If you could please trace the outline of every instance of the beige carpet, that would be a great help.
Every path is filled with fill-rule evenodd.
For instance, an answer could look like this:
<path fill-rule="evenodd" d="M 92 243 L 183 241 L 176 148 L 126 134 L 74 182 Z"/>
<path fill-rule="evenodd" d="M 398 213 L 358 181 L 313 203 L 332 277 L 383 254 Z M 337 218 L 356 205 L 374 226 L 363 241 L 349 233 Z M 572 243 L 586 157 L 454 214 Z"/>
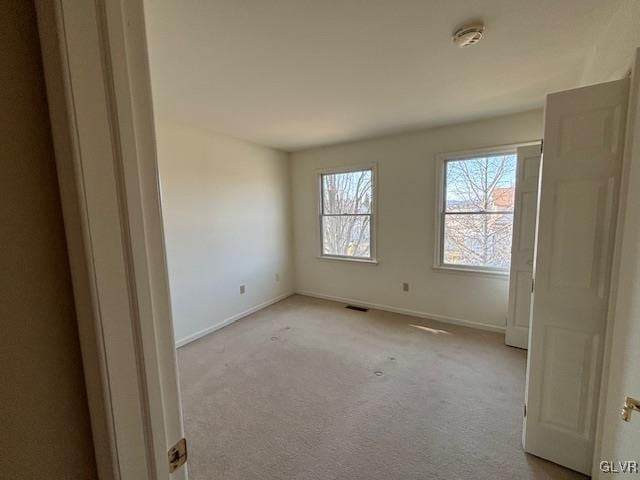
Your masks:
<path fill-rule="evenodd" d="M 190 453 L 189 464 L 190 480 L 317 480 L 334 479 L 357 480 L 462 479 L 569 479 L 583 476 L 523 453 L 521 446 L 521 421 L 524 390 L 525 352 L 505 346 L 501 335 L 375 310 L 363 313 L 346 309 L 342 304 L 295 295 L 178 350 L 186 430 Z"/>

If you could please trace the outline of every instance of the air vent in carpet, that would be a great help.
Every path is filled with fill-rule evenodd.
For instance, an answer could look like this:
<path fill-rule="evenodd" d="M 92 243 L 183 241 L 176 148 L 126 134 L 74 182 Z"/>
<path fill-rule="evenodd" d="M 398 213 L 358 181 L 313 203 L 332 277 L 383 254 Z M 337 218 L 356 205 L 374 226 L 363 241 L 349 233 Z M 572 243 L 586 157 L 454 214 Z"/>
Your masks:
<path fill-rule="evenodd" d="M 352 305 L 347 305 L 345 308 L 362 312 L 366 312 L 370 309 L 366 308 Z"/>

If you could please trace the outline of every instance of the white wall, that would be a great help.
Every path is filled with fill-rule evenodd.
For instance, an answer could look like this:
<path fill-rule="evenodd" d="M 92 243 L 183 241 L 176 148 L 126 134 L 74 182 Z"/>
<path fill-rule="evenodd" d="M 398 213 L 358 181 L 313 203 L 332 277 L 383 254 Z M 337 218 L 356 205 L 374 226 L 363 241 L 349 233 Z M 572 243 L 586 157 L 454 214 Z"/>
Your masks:
<path fill-rule="evenodd" d="M 590 55 L 587 60 L 581 81 L 583 85 L 596 83 L 618 79 L 623 77 L 632 65 L 635 49 L 640 46 L 640 0 L 623 0 L 620 7 L 610 20 L 605 28 L 597 39 Z"/>
<path fill-rule="evenodd" d="M 482 277 L 469 274 L 437 271 L 433 269 L 434 247 L 435 157 L 437 153 L 456 151 L 541 139 L 543 114 L 537 110 L 529 112 L 486 120 L 293 153 L 292 160 L 294 248 L 294 260 L 297 291 L 321 296 L 345 298 L 431 316 L 503 328 L 505 324 L 508 295 L 508 283 L 506 279 Z M 378 265 L 359 264 L 317 259 L 318 250 L 315 177 L 317 169 L 370 162 L 378 162 Z M 410 293 L 401 291 L 402 282 L 410 282 Z"/>
<path fill-rule="evenodd" d="M 161 120 L 157 124 L 158 155 L 175 336 L 178 343 L 236 317 L 257 306 L 291 293 L 293 289 L 293 276 L 291 260 L 290 188 L 288 158 L 286 153 Z M 246 284 L 246 293 L 240 296 L 239 287 Z"/>

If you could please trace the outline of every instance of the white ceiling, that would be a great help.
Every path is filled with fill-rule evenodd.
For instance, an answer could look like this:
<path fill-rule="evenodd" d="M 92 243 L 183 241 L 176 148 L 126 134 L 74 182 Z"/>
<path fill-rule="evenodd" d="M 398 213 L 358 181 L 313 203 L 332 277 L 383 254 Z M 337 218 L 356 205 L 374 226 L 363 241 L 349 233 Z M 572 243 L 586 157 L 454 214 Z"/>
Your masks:
<path fill-rule="evenodd" d="M 541 107 L 546 93 L 577 86 L 586 58 L 597 37 L 620 4 L 620 0 L 181 0 L 150 0 L 146 2 L 155 108 L 159 116 L 265 145 L 291 151 L 388 133 L 452 123 Z M 454 29 L 472 19 L 482 19 L 486 26 L 486 37 L 477 45 L 464 49 L 456 48 L 450 39 Z"/>

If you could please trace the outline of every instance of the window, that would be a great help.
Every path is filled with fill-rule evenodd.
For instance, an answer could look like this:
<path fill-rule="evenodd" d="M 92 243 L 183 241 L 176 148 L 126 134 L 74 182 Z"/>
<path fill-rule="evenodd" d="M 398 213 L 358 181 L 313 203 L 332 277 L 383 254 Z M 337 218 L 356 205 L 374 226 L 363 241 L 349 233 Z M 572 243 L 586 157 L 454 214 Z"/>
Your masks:
<path fill-rule="evenodd" d="M 320 174 L 320 218 L 321 256 L 346 259 L 373 260 L 375 255 L 374 244 L 374 167 L 353 170 L 334 171 Z"/>
<path fill-rule="evenodd" d="M 442 165 L 440 214 L 439 219 L 438 266 L 452 268 L 489 271 L 507 273 L 510 266 L 517 156 L 514 151 L 509 151 L 461 157 L 444 158 Z"/>

